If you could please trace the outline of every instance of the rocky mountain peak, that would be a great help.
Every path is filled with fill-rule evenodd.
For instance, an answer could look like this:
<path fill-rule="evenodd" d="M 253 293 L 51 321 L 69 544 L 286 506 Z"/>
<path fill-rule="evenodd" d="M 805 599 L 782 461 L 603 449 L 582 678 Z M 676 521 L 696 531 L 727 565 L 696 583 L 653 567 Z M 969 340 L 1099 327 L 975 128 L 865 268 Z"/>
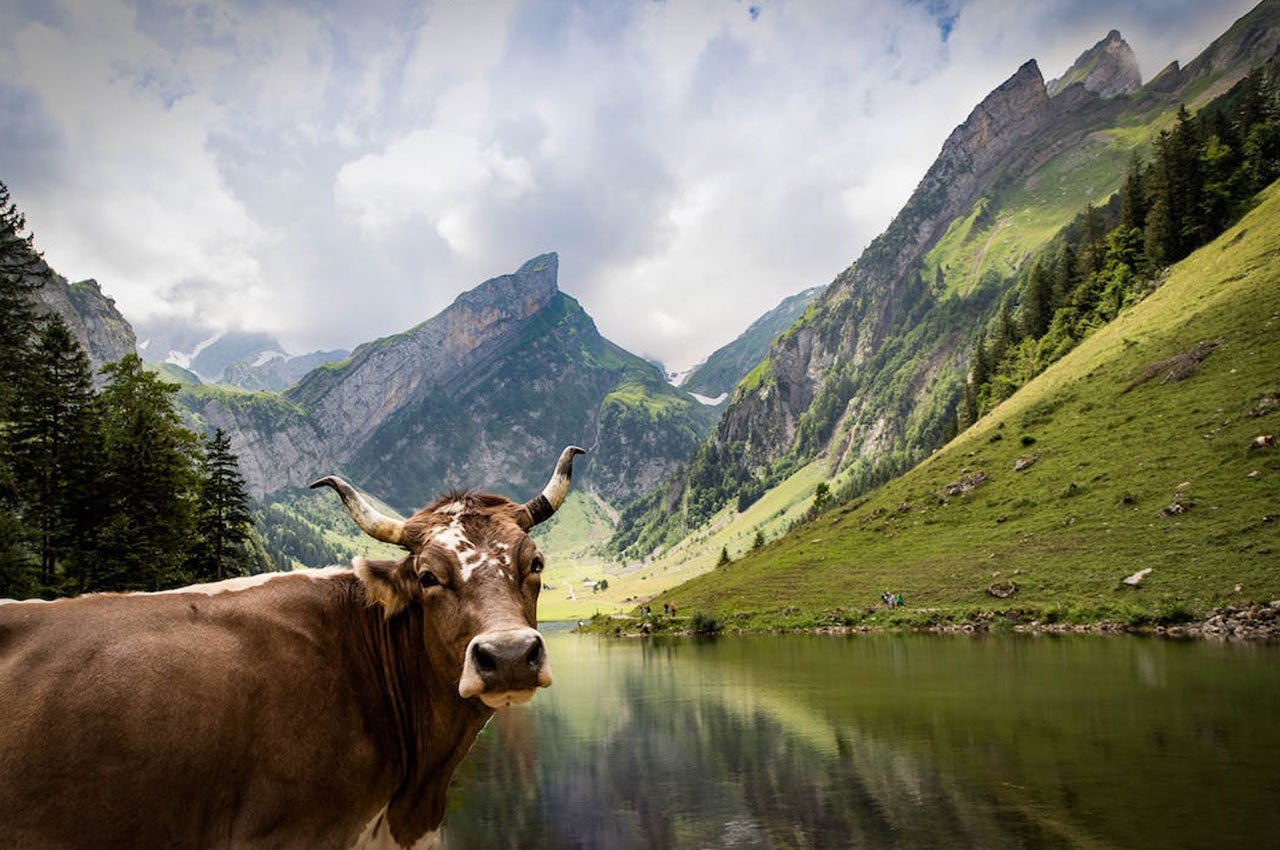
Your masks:
<path fill-rule="evenodd" d="M 449 308 L 519 320 L 532 316 L 546 307 L 558 292 L 558 256 L 554 251 L 533 257 L 512 273 L 492 278 L 461 294 Z"/>
<path fill-rule="evenodd" d="M 1048 84 L 1047 90 L 1050 97 L 1055 96 L 1070 86 L 1080 82 L 1088 90 L 1104 98 L 1108 98 L 1131 93 L 1141 87 L 1142 80 L 1136 57 L 1118 30 L 1113 29 L 1101 40 L 1080 55 L 1064 75 Z"/>

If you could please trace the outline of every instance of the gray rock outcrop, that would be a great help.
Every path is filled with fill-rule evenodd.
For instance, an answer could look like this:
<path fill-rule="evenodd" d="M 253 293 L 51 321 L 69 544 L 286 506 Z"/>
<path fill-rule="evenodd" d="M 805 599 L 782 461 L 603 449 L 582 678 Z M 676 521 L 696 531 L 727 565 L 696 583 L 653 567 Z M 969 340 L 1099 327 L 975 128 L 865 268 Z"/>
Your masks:
<path fill-rule="evenodd" d="M 1079 83 L 1087 90 L 1105 99 L 1132 93 L 1142 87 L 1142 80 L 1136 57 L 1130 47 L 1117 30 L 1111 30 L 1106 37 L 1080 55 L 1064 75 L 1048 84 L 1047 91 L 1050 97 L 1056 96 L 1072 85 Z"/>
<path fill-rule="evenodd" d="M 97 281 L 91 279 L 73 283 L 46 267 L 40 286 L 34 293 L 38 308 L 45 314 L 58 314 L 87 353 L 96 382 L 101 382 L 97 372 L 104 364 L 118 360 L 125 355 L 135 351 L 136 341 L 132 328 L 116 308 L 114 300 L 103 294 Z"/>

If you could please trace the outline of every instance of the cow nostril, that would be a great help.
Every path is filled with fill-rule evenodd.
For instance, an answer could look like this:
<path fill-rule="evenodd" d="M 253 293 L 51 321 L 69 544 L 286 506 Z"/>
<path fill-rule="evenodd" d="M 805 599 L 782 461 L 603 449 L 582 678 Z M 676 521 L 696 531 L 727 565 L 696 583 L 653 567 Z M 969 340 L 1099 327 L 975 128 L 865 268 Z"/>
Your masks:
<path fill-rule="evenodd" d="M 529 651 L 526 656 L 526 662 L 532 667 L 539 667 L 542 661 L 544 652 L 541 640 L 535 642 Z"/>
<path fill-rule="evenodd" d="M 473 648 L 473 660 L 478 672 L 485 673 L 491 673 L 495 671 L 497 666 L 496 659 L 485 649 L 478 645 Z"/>

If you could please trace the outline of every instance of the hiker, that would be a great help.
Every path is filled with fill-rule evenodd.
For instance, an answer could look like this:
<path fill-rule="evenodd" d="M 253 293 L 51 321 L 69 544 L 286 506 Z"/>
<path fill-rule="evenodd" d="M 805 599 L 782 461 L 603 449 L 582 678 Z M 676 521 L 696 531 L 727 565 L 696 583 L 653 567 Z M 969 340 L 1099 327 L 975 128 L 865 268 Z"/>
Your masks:
<path fill-rule="evenodd" d="M 897 593 L 896 598 L 895 607 L 903 607 L 903 597 L 901 593 Z"/>

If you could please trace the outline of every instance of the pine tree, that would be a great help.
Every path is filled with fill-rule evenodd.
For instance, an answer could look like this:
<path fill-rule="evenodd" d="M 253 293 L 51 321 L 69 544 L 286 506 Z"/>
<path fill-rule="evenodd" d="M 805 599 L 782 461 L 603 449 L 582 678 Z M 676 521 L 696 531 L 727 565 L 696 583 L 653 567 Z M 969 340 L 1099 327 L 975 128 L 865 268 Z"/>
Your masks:
<path fill-rule="evenodd" d="M 731 560 L 726 546 L 722 546 L 722 550 L 716 565 L 718 567 L 722 567 L 731 563 Z"/>
<path fill-rule="evenodd" d="M 1144 252 L 1152 270 L 1161 269 L 1177 259 L 1177 241 L 1174 222 L 1170 212 L 1169 201 L 1164 195 L 1156 197 L 1148 215 L 1144 235 Z"/>
<path fill-rule="evenodd" d="M 47 592 L 58 591 L 55 570 L 75 548 L 88 544 L 95 518 L 92 506 L 95 495 L 93 467 L 99 454 L 93 391 L 87 355 L 60 317 L 54 315 L 45 319 L 31 354 L 30 373 L 14 414 L 14 466 L 22 488 L 28 523 L 36 538 L 34 548 L 39 558 L 41 583 Z"/>
<path fill-rule="evenodd" d="M 24 235 L 25 217 L 11 200 L 7 187 L 0 181 L 0 597 L 29 595 L 36 590 L 29 571 L 30 563 L 29 545 L 31 534 L 23 519 L 20 479 L 14 467 L 14 439 L 13 430 L 19 388 L 27 385 L 31 367 L 31 348 L 37 329 L 37 315 L 31 296 L 40 284 L 39 274 L 44 268 L 30 233 Z"/>
<path fill-rule="evenodd" d="M 751 547 L 753 551 L 757 551 L 763 548 L 765 544 L 765 539 L 763 529 L 757 531 L 752 543 Z"/>
<path fill-rule="evenodd" d="M 1052 303 L 1054 310 L 1063 305 L 1068 303 L 1079 281 L 1075 246 L 1069 241 L 1064 240 L 1057 256 L 1054 271 L 1053 299 Z"/>
<path fill-rule="evenodd" d="M 1120 225 L 1128 229 L 1140 229 L 1144 227 L 1147 210 L 1145 170 L 1142 159 L 1135 150 L 1132 155 L 1125 184 L 1121 193 L 1121 208 Z"/>
<path fill-rule="evenodd" d="M 171 400 L 178 386 L 165 382 L 144 368 L 139 356 L 132 354 L 102 368 L 109 381 L 98 399 L 103 422 L 103 523 L 99 555 L 86 582 L 91 590 L 157 590 L 186 583 L 183 565 L 196 533 L 194 520 L 199 480 L 197 469 L 198 438 L 182 426 Z"/>
<path fill-rule="evenodd" d="M 247 572 L 248 556 L 243 544 L 248 540 L 253 521 L 244 479 L 239 470 L 237 457 L 231 452 L 230 439 L 219 427 L 205 444 L 197 523 L 198 541 L 192 552 L 189 568 L 197 579 L 217 581 L 232 575 L 242 575 Z"/>
<path fill-rule="evenodd" d="M 1053 291 L 1054 285 L 1050 269 L 1043 259 L 1032 268 L 1023 298 L 1021 316 L 1022 329 L 1024 336 L 1037 340 L 1047 331 L 1053 315 Z"/>

